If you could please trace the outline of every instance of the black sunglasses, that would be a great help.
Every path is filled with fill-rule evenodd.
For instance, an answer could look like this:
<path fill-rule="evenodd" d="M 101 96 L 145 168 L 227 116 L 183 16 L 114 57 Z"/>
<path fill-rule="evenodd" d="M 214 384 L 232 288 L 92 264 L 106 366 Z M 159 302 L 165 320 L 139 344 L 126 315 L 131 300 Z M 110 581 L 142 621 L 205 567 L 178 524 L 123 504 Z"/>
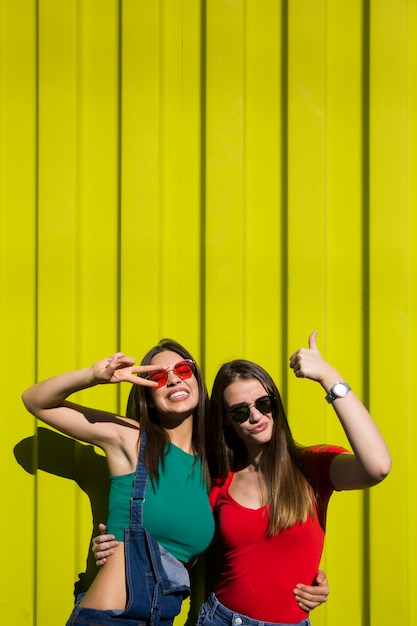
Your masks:
<path fill-rule="evenodd" d="M 237 423 L 243 423 L 248 420 L 250 413 L 250 409 L 254 406 L 259 412 L 263 414 L 267 414 L 272 412 L 275 406 L 275 397 L 272 395 L 265 395 L 255 400 L 253 403 L 249 404 L 243 403 L 235 405 L 231 408 L 227 416 L 232 420 Z"/>

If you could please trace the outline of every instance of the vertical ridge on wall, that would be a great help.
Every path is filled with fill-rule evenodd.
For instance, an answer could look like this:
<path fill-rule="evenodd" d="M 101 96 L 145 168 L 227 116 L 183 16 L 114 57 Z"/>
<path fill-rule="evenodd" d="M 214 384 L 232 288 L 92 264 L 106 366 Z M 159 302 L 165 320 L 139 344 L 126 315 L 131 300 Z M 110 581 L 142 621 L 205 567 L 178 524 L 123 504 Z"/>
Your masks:
<path fill-rule="evenodd" d="M 201 233 L 204 223 L 204 205 L 201 206 L 203 178 L 203 173 L 201 165 L 203 139 L 204 111 L 201 103 L 204 96 L 201 92 L 203 81 L 203 54 L 204 36 L 202 28 L 204 5 L 188 0 L 183 3 L 183 44 L 182 48 L 183 90 L 182 128 L 183 136 L 183 159 L 181 176 L 182 182 L 182 204 L 184 208 L 184 221 L 182 228 L 184 234 L 183 271 L 188 278 L 185 285 L 179 317 L 183 318 L 181 332 L 185 344 L 191 346 L 201 361 L 202 351 L 201 337 L 204 327 L 204 301 L 202 297 L 203 286 L 201 285 L 203 254 L 201 247 Z M 188 309 L 188 314 L 184 314 L 184 308 Z"/>
<path fill-rule="evenodd" d="M 385 426 L 385 434 L 390 439 L 396 477 L 404 484 L 407 474 L 406 460 L 403 450 L 407 434 L 406 422 L 403 417 L 407 415 L 406 395 L 401 392 L 406 376 L 407 348 L 407 303 L 405 273 L 407 261 L 407 181 L 408 159 L 407 132 L 407 33 L 408 9 L 406 1 L 394 5 L 387 3 L 372 5 L 370 51 L 371 70 L 370 75 L 370 156 L 371 160 L 370 179 L 370 372 L 371 376 L 370 405 L 374 415 L 391 415 Z M 370 569 L 372 580 L 370 588 L 370 603 L 373 620 L 397 621 L 398 617 L 388 598 L 376 592 L 384 584 L 383 571 L 377 565 L 381 557 L 378 545 L 384 535 L 405 536 L 406 531 L 407 507 L 406 501 L 397 503 L 394 516 L 387 515 L 387 500 L 395 501 L 395 484 L 391 475 L 384 486 L 384 497 L 379 491 L 371 494 L 372 508 L 370 518 L 370 529 L 372 540 L 370 548 Z M 399 587 L 397 602 L 405 608 L 407 604 L 407 582 L 405 565 L 408 559 L 406 545 L 386 542 L 383 558 L 396 560 L 399 567 L 397 580 Z M 395 334 L 395 363 L 388 367 L 385 359 L 381 357 L 381 343 L 390 345 Z M 384 519 L 383 528 L 379 522 Z"/>
<path fill-rule="evenodd" d="M 118 2 L 117 11 L 117 22 L 118 26 L 117 39 L 117 152 L 118 158 L 117 181 L 118 209 L 118 221 L 117 225 L 118 241 L 118 254 L 117 301 L 118 305 L 117 316 L 117 325 L 118 329 L 117 344 L 118 349 L 121 349 L 122 339 L 121 323 L 122 315 L 121 311 L 122 301 L 122 290 L 121 286 L 122 282 L 122 203 L 123 199 L 122 192 L 122 179 L 123 163 L 122 159 L 123 122 L 123 54 L 123 46 L 124 6 L 123 2 Z M 118 408 L 121 412 L 121 389 L 118 387 Z"/>
<path fill-rule="evenodd" d="M 407 602 L 404 612 L 405 617 L 410 623 L 416 619 L 417 611 L 417 596 L 412 591 L 415 587 L 415 563 L 417 552 L 417 534 L 415 530 L 415 521 L 417 514 L 417 495 L 415 487 L 415 478 L 417 474 L 417 460 L 414 451 L 414 444 L 417 440 L 417 423 L 414 417 L 417 413 L 417 401 L 413 381 L 414 354 L 417 343 L 417 287 L 416 283 L 417 269 L 417 248 L 415 244 L 417 233 L 417 178 L 414 173 L 414 165 L 417 161 L 417 135 L 415 129 L 414 113 L 417 109 L 417 42 L 414 34 L 417 28 L 417 4 L 410 1 L 407 5 L 407 24 L 406 35 L 407 57 L 407 98 L 406 105 L 407 125 L 406 129 L 407 161 L 406 193 L 407 199 L 407 224 L 406 241 L 407 259 L 405 280 L 407 301 L 406 322 L 407 329 L 405 379 L 402 384 L 402 388 L 406 395 L 406 442 L 403 453 L 406 458 L 406 469 L 402 491 L 406 493 L 407 507 L 406 538 L 407 550 L 405 566 L 405 581 L 408 589 Z"/>
<path fill-rule="evenodd" d="M 124 132 L 123 213 L 122 328 L 130 328 L 127 339 L 139 358 L 154 343 L 167 334 L 186 344 L 198 355 L 200 344 L 201 322 L 200 279 L 201 275 L 200 244 L 201 216 L 199 211 L 200 193 L 201 108 L 200 97 L 201 71 L 200 51 L 201 43 L 201 12 L 196 2 L 171 4 L 163 10 L 156 4 L 151 10 L 146 3 L 127 3 L 125 9 L 125 43 L 130 54 L 125 54 L 123 90 L 125 128 Z M 141 81 L 136 78 L 139 70 Z"/>
<path fill-rule="evenodd" d="M 321 0 L 311 1 L 297 0 L 288 5 L 288 258 L 288 339 L 289 355 L 299 347 L 306 346 L 309 334 L 314 330 L 325 329 L 325 317 L 326 259 L 323 252 L 326 246 L 326 213 L 324 180 L 326 176 L 325 143 L 326 102 L 325 96 L 325 3 Z M 321 420 L 319 425 L 313 422 L 303 423 L 303 435 L 296 437 L 305 444 L 325 438 Z M 295 412 L 294 402 L 295 386 L 300 382 L 290 378 L 287 398 L 289 415 Z M 311 399 L 307 394 L 297 398 L 296 407 L 299 415 L 308 414 Z M 318 337 L 318 345 L 324 351 L 326 344 L 326 334 L 322 331 Z"/>
<path fill-rule="evenodd" d="M 176 338 L 184 332 L 180 321 L 184 299 L 194 299 L 197 295 L 189 292 L 186 277 L 195 268 L 188 266 L 188 255 L 190 227 L 198 216 L 198 212 L 191 213 L 189 202 L 185 204 L 183 194 L 187 183 L 185 173 L 186 163 L 184 154 L 189 138 L 185 132 L 186 128 L 185 109 L 191 102 L 196 104 L 194 88 L 187 95 L 184 91 L 186 78 L 183 51 L 191 33 L 184 33 L 184 18 L 187 6 L 179 3 L 166 3 L 161 14 L 160 34 L 161 56 L 160 76 L 161 94 L 160 125 L 161 129 L 160 158 L 160 235 L 159 248 L 161 256 L 160 291 L 160 335 L 166 336 L 168 328 L 173 328 Z M 194 326 L 194 320 L 188 319 L 189 323 Z M 190 185 L 194 182 L 191 178 Z"/>
<path fill-rule="evenodd" d="M 17 0 L 17 2 L 0 2 L 0 348 L 1 352 L 0 381 L 1 404 L 0 415 L 0 467 L 2 478 L 2 495 L 0 505 L 0 522 L 5 540 L 2 550 L 3 565 L 0 575 L 0 601 L 2 620 L 6 623 L 29 623 L 34 611 L 36 550 L 34 515 L 36 508 L 36 486 L 33 468 L 36 450 L 33 440 L 35 425 L 34 419 L 21 419 L 21 387 L 29 386 L 33 378 L 36 349 L 35 334 L 35 286 L 36 180 L 35 154 L 36 150 L 36 25 L 36 6 Z M 17 541 L 16 537 L 26 537 L 25 542 Z"/>
<path fill-rule="evenodd" d="M 280 54 L 281 58 L 280 69 L 281 94 L 280 103 L 280 127 L 281 137 L 280 148 L 281 170 L 280 174 L 281 186 L 280 193 L 281 215 L 281 231 L 278 241 L 281 248 L 280 254 L 281 262 L 281 291 L 280 296 L 282 316 L 281 339 L 281 382 L 283 394 L 287 395 L 288 385 L 288 356 L 289 352 L 288 333 L 289 326 L 288 311 L 288 301 L 289 297 L 288 288 L 289 267 L 288 242 L 289 227 L 288 204 L 289 191 L 288 170 L 289 155 L 288 132 L 288 113 L 289 103 L 288 99 L 289 43 L 288 23 L 289 17 L 288 0 L 281 0 L 281 26 L 277 34 L 281 41 L 280 46 Z M 286 398 L 283 403 L 286 409 Z"/>
<path fill-rule="evenodd" d="M 77 287 L 73 303 L 76 311 L 77 337 L 76 367 L 83 367 L 117 351 L 120 347 L 120 172 L 121 165 L 120 146 L 120 64 L 119 59 L 120 37 L 120 8 L 117 0 L 109 1 L 104 6 L 97 0 L 78 3 L 77 58 L 78 65 L 76 101 L 79 134 L 76 148 L 78 197 L 77 204 L 78 228 L 76 238 Z M 107 476 L 98 481 L 102 474 L 102 458 L 95 455 L 90 446 L 76 446 L 74 453 L 74 470 L 76 483 L 77 507 L 75 511 L 75 522 L 79 522 L 75 536 L 77 561 L 74 565 L 73 581 L 81 580 L 76 589 L 90 582 L 96 570 L 88 551 L 93 522 L 95 530 L 103 517 L 94 518 L 98 499 L 92 491 L 101 492 L 91 475 L 83 481 L 81 468 L 88 467 L 86 459 L 90 459 L 91 467 L 97 469 L 97 481 L 106 484 Z M 115 410 L 119 410 L 119 388 L 110 386 L 100 389 L 100 402 L 106 403 Z M 79 401 L 88 403 L 89 392 L 78 394 Z M 87 570 L 86 583 L 81 573 Z"/>
<path fill-rule="evenodd" d="M 80 4 L 79 20 L 80 26 L 78 49 L 78 61 L 80 68 L 78 77 L 77 100 L 79 139 L 77 147 L 78 175 L 78 213 L 79 227 L 77 241 L 78 290 L 77 297 L 77 322 L 82 346 L 89 346 L 87 351 L 80 351 L 79 359 L 84 363 L 119 348 L 119 336 L 120 228 L 120 192 L 119 173 L 121 165 L 120 146 L 120 103 L 119 86 L 121 78 L 119 62 L 120 31 L 118 1 L 108 2 L 104 8 L 97 0 Z M 98 306 L 102 312 L 100 316 L 95 315 Z"/>
<path fill-rule="evenodd" d="M 283 255 L 280 244 L 282 240 L 282 215 L 285 210 L 281 205 L 280 188 L 282 184 L 282 133 L 281 126 L 282 86 L 279 79 L 282 63 L 279 33 L 282 31 L 280 3 L 247 1 L 245 9 L 244 36 L 245 50 L 244 62 L 243 113 L 243 220 L 244 225 L 243 240 L 243 308 L 245 312 L 242 348 L 248 357 L 256 361 L 263 360 L 264 366 L 282 379 L 281 343 L 283 316 L 281 302 L 282 288 L 282 265 Z M 260 307 L 259 294 L 267 294 L 268 307 Z"/>
<path fill-rule="evenodd" d="M 42 379 L 75 366 L 75 342 L 70 342 L 76 331 L 76 316 L 74 306 L 68 306 L 68 301 L 73 302 L 77 267 L 74 243 L 78 225 L 77 214 L 74 210 L 77 192 L 76 159 L 77 118 L 76 113 L 76 7 L 68 2 L 59 6 L 48 0 L 39 3 L 39 110 L 38 123 L 39 133 L 38 156 L 39 161 L 38 180 L 39 187 L 38 200 L 38 328 L 38 376 Z M 71 589 L 74 582 L 73 574 L 76 556 L 73 552 L 69 555 L 69 565 L 59 581 L 52 576 L 49 545 L 58 544 L 61 531 L 53 514 L 56 506 L 68 523 L 67 532 L 72 536 L 76 534 L 76 490 L 70 482 L 61 480 L 54 474 L 47 472 L 37 472 L 37 580 L 48 580 L 48 586 L 37 585 L 36 609 L 38 622 L 47 624 L 50 613 L 60 615 L 62 596 L 60 588 Z M 38 444 L 39 462 L 44 466 L 43 452 Z M 57 351 L 58 345 L 66 345 L 66 350 Z M 72 599 L 68 596 L 68 609 Z M 54 505 L 50 500 L 54 493 Z M 52 323 L 52 314 L 57 323 Z"/>
<path fill-rule="evenodd" d="M 206 315 L 206 299 L 207 295 L 206 280 L 207 271 L 206 256 L 207 252 L 205 235 L 207 220 L 207 204 L 206 206 L 207 192 L 206 176 L 207 168 L 207 135 L 206 131 L 207 125 L 207 111 L 206 107 L 207 89 L 207 75 L 206 71 L 207 63 L 207 0 L 201 0 L 200 23 L 199 28 L 201 45 L 200 46 L 200 96 L 199 105 L 200 117 L 199 121 L 200 125 L 199 133 L 200 139 L 199 164 L 199 169 L 200 189 L 198 197 L 199 202 L 200 224 L 198 242 L 200 262 L 199 267 L 199 288 L 200 310 L 200 336 L 199 341 L 200 363 L 202 369 L 203 375 L 206 375 L 206 342 L 205 337 L 207 320 Z"/>
<path fill-rule="evenodd" d="M 362 111 L 364 97 L 362 76 L 364 72 L 363 60 L 364 26 L 361 1 L 351 2 L 331 2 L 326 4 L 325 67 L 325 98 L 326 102 L 325 151 L 325 302 L 324 324 L 326 335 L 321 337 L 320 348 L 325 356 L 339 368 L 359 397 L 366 401 L 363 358 L 365 332 L 363 314 L 363 278 L 367 260 L 363 248 L 363 221 L 366 210 L 362 202 L 362 149 L 364 134 Z M 367 547 L 366 492 L 353 492 L 334 497 L 330 509 L 324 566 L 341 573 L 350 580 L 355 596 L 360 597 L 368 588 L 368 581 L 362 567 L 362 560 L 365 564 Z M 327 441 L 338 441 L 350 448 L 334 412 L 326 406 L 324 417 L 324 435 Z M 348 514 L 362 520 L 362 524 L 336 530 L 335 522 Z M 361 605 L 366 606 L 366 602 L 352 603 L 349 609 L 351 623 L 360 623 L 362 616 Z M 329 602 L 327 613 L 330 623 L 337 618 L 336 607 Z M 334 591 L 341 594 L 341 587 L 336 584 Z"/>
<path fill-rule="evenodd" d="M 361 180 L 362 198 L 361 202 L 362 208 L 361 218 L 362 226 L 362 258 L 363 268 L 361 280 L 362 290 L 363 362 L 363 399 L 367 406 L 369 405 L 369 358 L 370 336 L 369 294 L 370 278 L 370 224 L 369 220 L 370 202 L 370 7 L 369 2 L 364 2 L 362 10 L 362 46 L 361 79 L 362 87 L 361 110 L 362 139 L 361 146 Z"/>
<path fill-rule="evenodd" d="M 362 289 L 362 321 L 363 333 L 362 356 L 362 385 L 363 401 L 368 408 L 370 404 L 370 301 L 369 297 L 370 277 L 370 3 L 364 1 L 362 11 L 362 58 L 361 71 L 362 93 L 361 109 L 362 127 L 361 161 L 362 209 L 362 275 L 361 279 Z M 370 516 L 371 506 L 369 492 L 365 492 L 363 498 L 362 549 L 362 575 L 363 585 L 360 597 L 362 606 L 362 623 L 370 623 L 371 617 L 370 595 L 369 591 L 371 582 L 370 567 L 370 543 L 371 539 Z"/>
<path fill-rule="evenodd" d="M 206 345 L 211 346 L 224 346 L 219 355 L 213 347 L 207 357 L 209 381 L 221 362 L 239 354 L 243 347 L 243 327 L 244 321 L 243 300 L 243 221 L 242 217 L 243 169 L 243 66 L 243 44 L 244 2 L 226 3 L 219 0 L 207 3 L 207 75 L 206 182 L 207 188 L 206 261 Z"/>
<path fill-rule="evenodd" d="M 159 3 L 129 1 L 123 4 L 123 27 L 122 56 L 123 60 L 122 107 L 122 157 L 123 169 L 121 175 L 122 215 L 121 282 L 121 328 L 123 349 L 139 359 L 149 346 L 159 338 L 160 330 L 159 310 L 160 306 L 159 289 L 159 278 L 161 270 L 159 246 L 159 234 L 160 192 L 159 184 L 160 134 L 160 19 Z"/>
<path fill-rule="evenodd" d="M 117 2 L 108 2 L 104 8 L 97 2 L 78 4 L 69 1 L 58 5 L 45 0 L 39 6 L 39 246 L 39 290 L 38 361 L 40 378 L 86 365 L 116 350 L 117 332 L 118 219 L 117 202 Z M 46 470 L 38 473 L 38 580 L 48 580 L 48 585 L 38 585 L 37 615 L 40 622 L 46 623 L 51 613 L 65 620 L 73 603 L 73 587 L 86 566 L 92 523 L 92 514 L 87 481 L 80 474 L 89 446 L 73 445 L 65 437 L 49 435 L 43 427 L 39 431 L 39 469 Z M 74 545 L 60 577 L 51 575 L 58 567 L 47 548 L 61 542 L 63 519 Z M 66 464 L 49 456 L 48 443 L 66 452 Z M 117 389 L 103 387 L 102 400 L 114 406 Z M 89 395 L 85 391 L 79 399 Z"/>

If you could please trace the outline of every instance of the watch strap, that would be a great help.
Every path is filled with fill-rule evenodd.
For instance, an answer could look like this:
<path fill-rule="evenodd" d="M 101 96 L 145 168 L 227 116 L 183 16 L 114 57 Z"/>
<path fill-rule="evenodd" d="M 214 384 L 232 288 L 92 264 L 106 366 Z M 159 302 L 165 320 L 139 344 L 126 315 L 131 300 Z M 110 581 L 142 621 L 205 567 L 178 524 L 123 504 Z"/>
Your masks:
<path fill-rule="evenodd" d="M 345 397 L 349 392 L 351 388 L 350 387 L 347 383 L 338 381 L 339 382 L 334 383 L 329 391 L 325 397 L 326 401 L 331 404 L 335 399 Z M 334 390 L 337 385 L 342 385 L 346 388 L 346 393 L 342 395 L 337 394 Z"/>

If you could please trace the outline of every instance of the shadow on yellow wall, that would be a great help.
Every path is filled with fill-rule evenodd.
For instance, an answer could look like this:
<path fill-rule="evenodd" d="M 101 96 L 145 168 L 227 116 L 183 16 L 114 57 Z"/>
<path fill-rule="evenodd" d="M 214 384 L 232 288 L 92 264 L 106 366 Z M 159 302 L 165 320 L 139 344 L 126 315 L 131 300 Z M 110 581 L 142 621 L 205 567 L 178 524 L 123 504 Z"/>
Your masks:
<path fill-rule="evenodd" d="M 106 521 L 107 515 L 109 484 L 109 478 L 106 458 L 96 452 L 93 446 L 84 444 L 48 429 L 39 427 L 36 435 L 21 440 L 14 448 L 14 454 L 17 461 L 28 473 L 35 475 L 39 469 L 57 476 L 73 480 L 85 492 L 89 499 L 91 507 L 93 523 L 92 536 L 98 535 L 98 523 Z M 89 544 L 86 548 L 87 552 L 86 561 L 86 571 L 79 574 L 79 578 L 74 585 L 74 597 L 89 587 L 97 572 L 97 568 Z"/>
<path fill-rule="evenodd" d="M 98 534 L 98 524 L 107 520 L 109 480 L 106 458 L 96 452 L 93 446 L 84 444 L 46 428 L 39 427 L 36 434 L 20 441 L 14 448 L 14 454 L 17 461 L 24 470 L 33 475 L 39 470 L 75 481 L 88 497 L 90 502 L 93 522 L 92 537 Z M 200 605 L 212 590 L 221 564 L 221 553 L 218 545 L 208 551 L 191 571 L 192 586 L 193 592 L 190 604 L 185 607 L 185 613 L 181 617 L 181 623 L 187 622 L 187 626 L 195 623 Z M 74 597 L 88 589 L 97 572 L 97 567 L 88 543 L 86 547 L 86 571 L 79 574 L 79 578 L 74 584 Z"/>

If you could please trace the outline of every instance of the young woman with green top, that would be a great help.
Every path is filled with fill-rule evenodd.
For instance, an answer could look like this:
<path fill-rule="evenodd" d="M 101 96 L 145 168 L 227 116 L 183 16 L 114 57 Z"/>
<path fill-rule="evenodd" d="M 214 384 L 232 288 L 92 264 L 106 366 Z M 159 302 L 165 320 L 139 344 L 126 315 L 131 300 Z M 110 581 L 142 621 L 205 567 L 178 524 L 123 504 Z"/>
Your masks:
<path fill-rule="evenodd" d="M 145 574 L 139 581 L 135 563 L 129 562 L 125 553 L 124 529 L 129 526 L 132 491 L 142 433 L 147 433 L 143 459 L 149 475 L 143 508 L 143 525 L 159 543 L 170 578 L 178 578 L 180 588 L 188 577 L 187 566 L 197 556 L 206 550 L 214 535 L 214 522 L 208 499 L 208 479 L 204 437 L 204 421 L 207 404 L 207 390 L 199 369 L 190 353 L 175 341 L 163 340 L 146 354 L 140 366 L 135 366 L 135 360 L 119 352 L 86 368 L 56 376 L 38 383 L 24 392 L 23 399 L 26 408 L 39 419 L 67 435 L 102 448 L 106 455 L 111 479 L 110 507 L 108 523 L 120 540 L 108 567 L 101 568 L 87 592 L 79 600 L 67 624 L 136 624 L 138 617 L 128 610 L 133 596 L 146 592 L 147 585 Z M 129 417 L 78 405 L 66 400 L 71 394 L 96 385 L 125 382 L 133 385 L 129 405 Z M 127 580 L 134 570 L 132 587 L 127 587 Z"/>

